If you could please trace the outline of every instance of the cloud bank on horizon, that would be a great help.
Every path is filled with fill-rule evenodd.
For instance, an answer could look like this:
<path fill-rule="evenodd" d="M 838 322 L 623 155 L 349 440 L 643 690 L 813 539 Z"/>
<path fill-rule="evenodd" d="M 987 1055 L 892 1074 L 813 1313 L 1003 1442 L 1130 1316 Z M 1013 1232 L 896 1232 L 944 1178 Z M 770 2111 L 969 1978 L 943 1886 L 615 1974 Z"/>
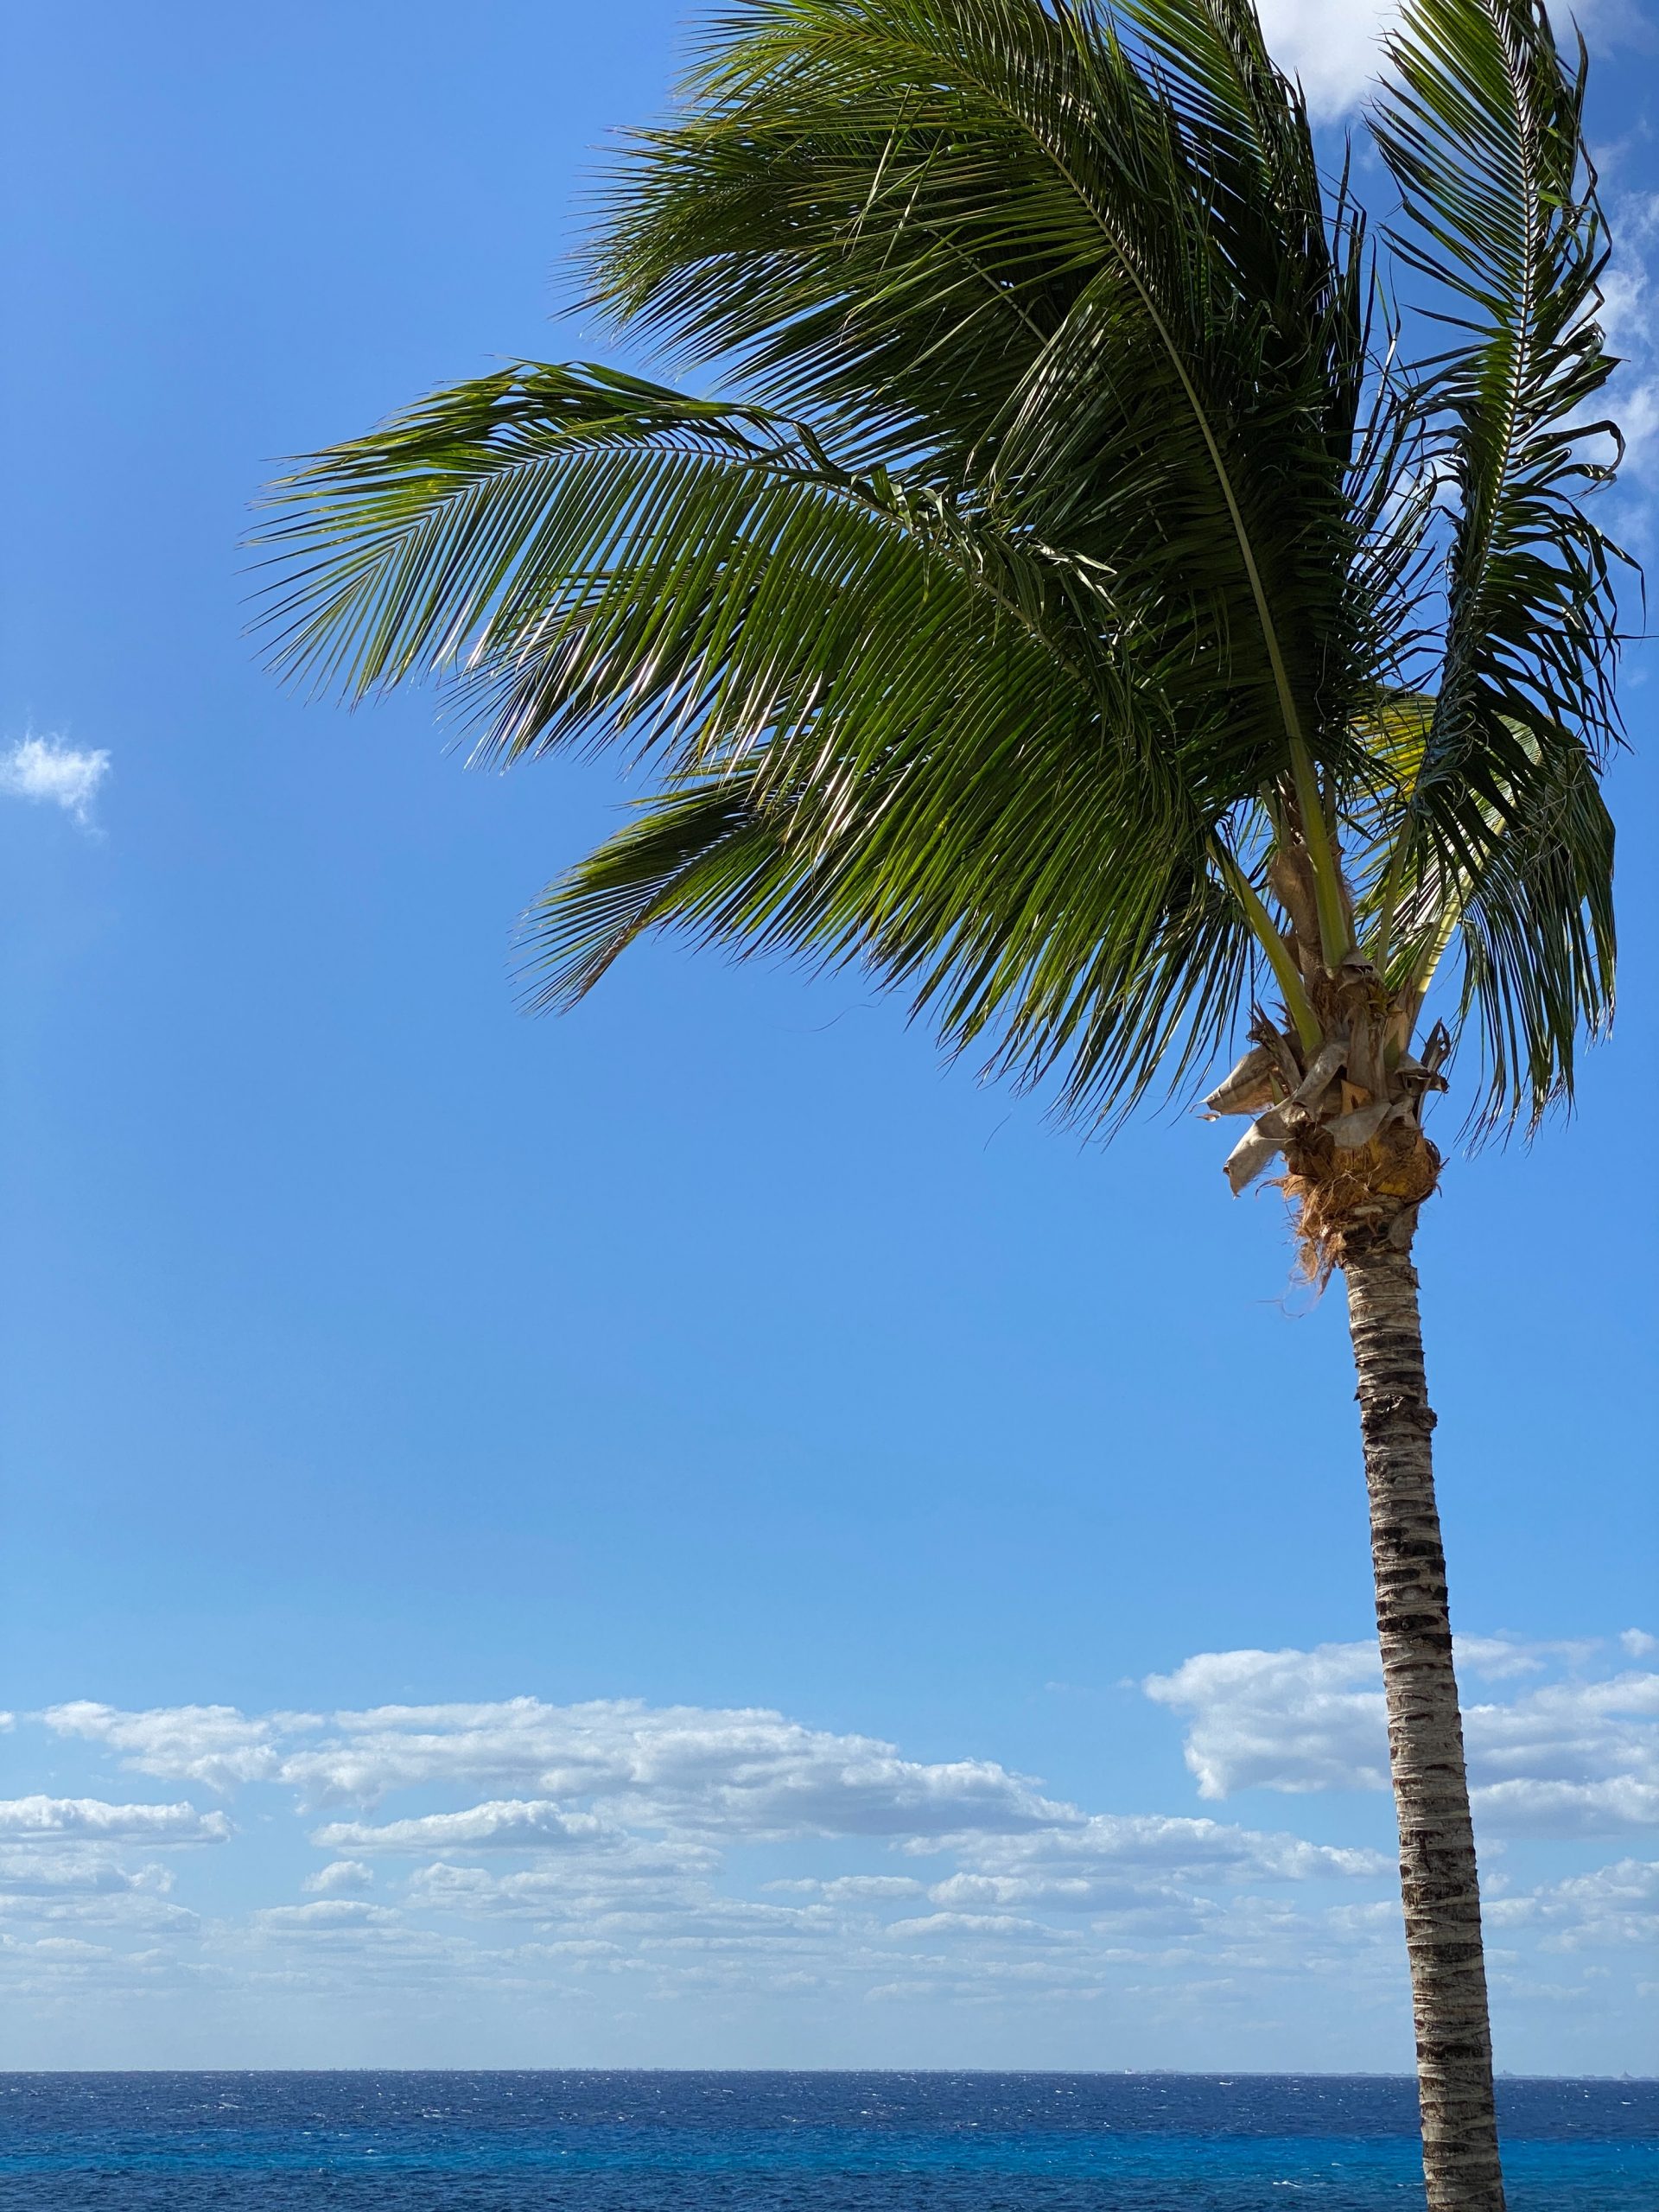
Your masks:
<path fill-rule="evenodd" d="M 1407 2015 L 1373 1645 L 1201 1653 L 1141 1686 L 1150 1703 L 1184 1719 L 1185 1761 L 1203 1800 L 1260 1791 L 1318 1814 L 1312 1836 L 1271 1817 L 1090 1810 L 990 1759 L 915 1760 L 879 1738 L 810 1727 L 770 1708 L 660 1707 L 618 1698 L 561 1705 L 537 1698 L 255 1715 L 211 1704 L 135 1711 L 78 1700 L 25 1719 L 22 1732 L 54 1759 L 89 1758 L 105 1794 L 143 1776 L 173 1791 L 164 1802 L 36 1794 L 0 1804 L 0 1960 L 19 2005 L 99 2024 L 177 2003 L 188 2021 L 211 1993 L 222 2063 L 260 2050 L 270 2007 L 321 2002 L 369 2038 L 352 2063 L 398 2063 L 397 2027 L 461 2005 L 499 2038 L 569 2031 L 590 2055 L 612 2037 L 650 2063 L 743 2063 L 757 2019 L 804 2019 L 856 2057 L 876 2018 L 984 2023 L 988 2063 L 1039 2021 L 1080 2019 L 1073 2061 L 1088 2063 L 1103 2019 L 1161 2020 L 1171 2055 L 1214 2053 L 1259 2019 L 1301 2018 L 1309 1989 L 1341 1990 L 1346 2063 L 1402 2062 Z M 1471 1748 L 1491 1891 L 1493 1963 L 1500 2017 L 1515 2024 L 1540 2006 L 1559 2039 L 1563 2005 L 1594 2019 L 1602 2058 L 1638 2048 L 1640 1948 L 1659 1932 L 1659 1863 L 1640 1856 L 1639 1836 L 1659 1824 L 1659 1673 L 1645 1666 L 1659 1643 L 1637 1630 L 1610 1641 L 1465 1640 Z M 711 2020 L 738 2037 L 710 2050 Z"/>

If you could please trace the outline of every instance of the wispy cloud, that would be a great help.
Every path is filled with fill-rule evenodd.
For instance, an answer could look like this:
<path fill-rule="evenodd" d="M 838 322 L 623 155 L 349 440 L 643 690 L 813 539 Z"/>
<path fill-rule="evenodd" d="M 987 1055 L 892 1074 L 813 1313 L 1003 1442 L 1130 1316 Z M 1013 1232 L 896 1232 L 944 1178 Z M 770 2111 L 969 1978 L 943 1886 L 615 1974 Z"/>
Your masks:
<path fill-rule="evenodd" d="M 76 749 L 54 734 L 40 736 L 30 734 L 0 752 L 0 796 L 57 805 L 83 827 L 91 826 L 92 802 L 110 768 L 108 751 Z"/>

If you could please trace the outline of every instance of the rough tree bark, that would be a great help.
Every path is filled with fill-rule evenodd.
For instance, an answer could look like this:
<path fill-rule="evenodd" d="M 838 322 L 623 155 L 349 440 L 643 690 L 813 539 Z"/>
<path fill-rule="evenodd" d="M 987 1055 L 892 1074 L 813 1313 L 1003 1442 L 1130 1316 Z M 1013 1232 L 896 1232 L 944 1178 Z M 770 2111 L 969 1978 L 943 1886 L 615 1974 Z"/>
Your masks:
<path fill-rule="evenodd" d="M 1382 1235 L 1361 1245 L 1348 1239 L 1343 1262 L 1357 1375 L 1393 1789 L 1399 1829 L 1401 1877 L 1412 1986 L 1425 2173 L 1429 2212 L 1503 2212 L 1477 1870 L 1449 1617 L 1446 1567 L 1433 1476 L 1431 1435 L 1435 1418 L 1427 1402 L 1415 1271 L 1408 1249 Z"/>

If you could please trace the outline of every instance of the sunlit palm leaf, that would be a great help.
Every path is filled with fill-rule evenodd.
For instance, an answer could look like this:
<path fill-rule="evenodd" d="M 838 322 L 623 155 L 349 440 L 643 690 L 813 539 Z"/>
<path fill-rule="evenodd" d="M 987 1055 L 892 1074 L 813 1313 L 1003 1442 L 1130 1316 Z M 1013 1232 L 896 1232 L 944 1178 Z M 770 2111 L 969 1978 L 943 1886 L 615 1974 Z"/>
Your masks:
<path fill-rule="evenodd" d="M 781 407 L 835 416 L 851 436 L 912 452 L 918 470 L 1111 570 L 1118 602 L 1150 625 L 1187 631 L 1180 656 L 1205 721 L 1251 756 L 1257 782 L 1287 760 L 1287 714 L 1317 752 L 1341 756 L 1350 700 L 1383 651 L 1356 562 L 1346 475 L 1366 357 L 1363 236 L 1349 209 L 1327 234 L 1300 105 L 1262 58 L 1178 102 L 1160 97 L 1102 10 L 1027 0 L 762 0 L 718 22 L 684 118 L 643 137 L 605 199 L 594 295 L 626 319 L 702 358 L 730 355 L 751 385 Z"/>

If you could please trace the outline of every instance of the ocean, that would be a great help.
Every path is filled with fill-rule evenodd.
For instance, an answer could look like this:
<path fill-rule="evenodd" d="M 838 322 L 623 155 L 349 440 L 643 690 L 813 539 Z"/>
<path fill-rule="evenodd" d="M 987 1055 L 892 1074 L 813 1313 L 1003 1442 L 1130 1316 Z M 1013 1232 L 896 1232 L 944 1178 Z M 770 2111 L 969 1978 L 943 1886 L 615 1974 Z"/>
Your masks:
<path fill-rule="evenodd" d="M 1421 2204 L 1409 2082 L 1380 2077 L 962 2073 L 398 2072 L 27 2074 L 0 2076 L 0 2205 L 54 2212 L 1259 2212 L 1294 2204 L 1327 2212 L 1405 2212 Z M 1512 2212 L 1659 2212 L 1659 2082 L 1505 2080 L 1499 2090 Z"/>

